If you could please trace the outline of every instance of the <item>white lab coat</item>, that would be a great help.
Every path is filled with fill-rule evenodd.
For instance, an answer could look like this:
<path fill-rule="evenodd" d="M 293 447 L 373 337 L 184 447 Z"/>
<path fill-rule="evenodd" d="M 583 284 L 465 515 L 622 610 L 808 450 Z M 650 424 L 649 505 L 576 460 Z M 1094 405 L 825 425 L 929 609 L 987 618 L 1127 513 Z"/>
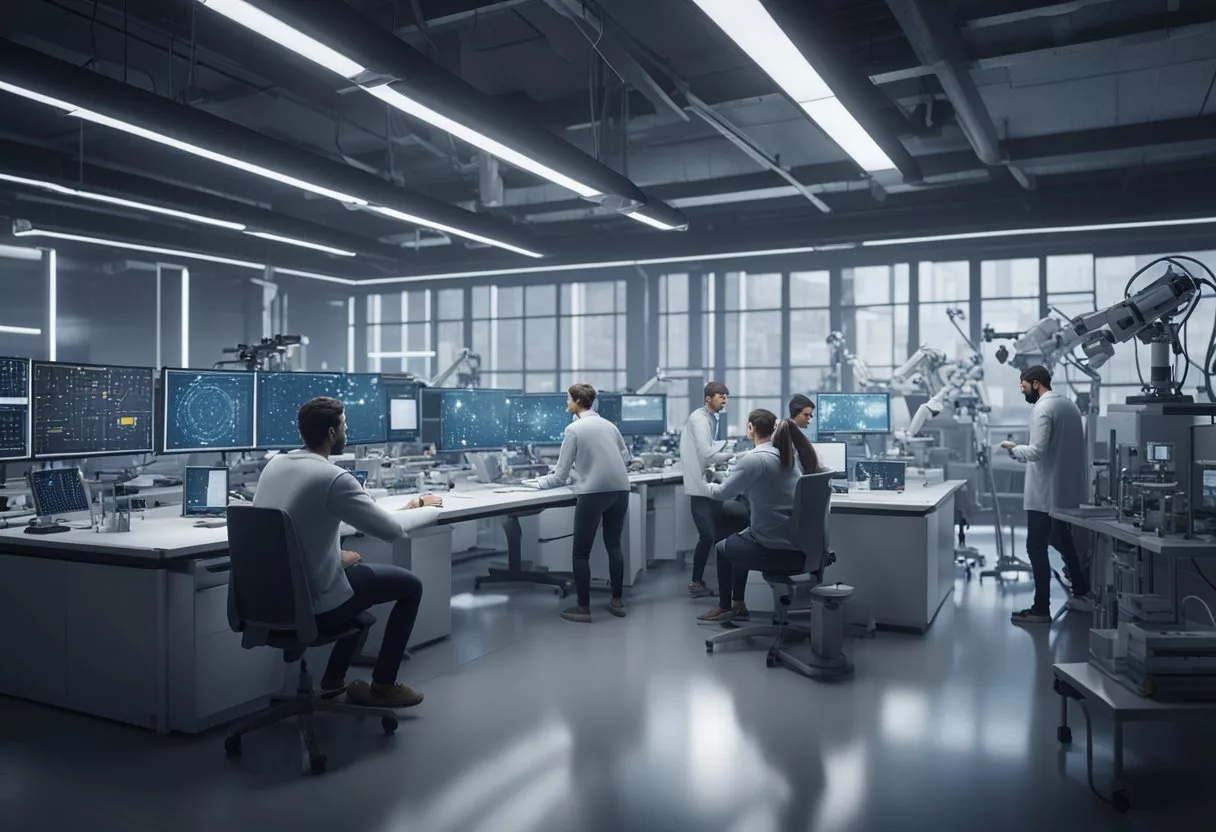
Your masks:
<path fill-rule="evenodd" d="M 1024 490 L 1024 508 L 1028 511 L 1050 512 L 1055 509 L 1076 508 L 1084 501 L 1087 481 L 1086 460 L 1086 446 L 1081 415 L 1075 403 L 1053 390 L 1043 394 L 1033 407 L 1030 429 L 1029 444 L 1015 446 L 1011 451 L 1014 458 L 1027 463 Z"/>

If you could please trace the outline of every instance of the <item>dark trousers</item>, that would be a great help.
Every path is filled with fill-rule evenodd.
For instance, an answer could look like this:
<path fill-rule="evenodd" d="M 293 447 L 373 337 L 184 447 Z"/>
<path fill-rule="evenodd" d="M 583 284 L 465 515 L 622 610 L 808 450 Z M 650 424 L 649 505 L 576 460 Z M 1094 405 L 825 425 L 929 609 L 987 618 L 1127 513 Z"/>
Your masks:
<path fill-rule="evenodd" d="M 578 606 L 586 607 L 590 606 L 590 557 L 596 532 L 603 523 L 603 541 L 608 554 L 611 589 L 613 598 L 622 598 L 624 561 L 621 546 L 621 539 L 629 503 L 629 491 L 614 491 L 582 494 L 577 497 L 574 515 L 573 538 L 573 567 Z"/>
<path fill-rule="evenodd" d="M 386 685 L 394 684 L 417 616 L 422 594 L 422 584 L 419 578 L 405 568 L 393 565 L 356 563 L 344 571 L 355 594 L 341 606 L 316 616 L 318 627 L 322 629 L 334 629 L 352 620 L 362 612 L 378 604 L 395 602 L 387 620 L 380 649 L 372 674 L 373 682 Z M 358 635 L 337 641 L 333 646 L 323 680 L 334 682 L 343 681 L 362 639 Z"/>
<path fill-rule="evenodd" d="M 748 531 L 733 535 L 718 543 L 716 547 L 720 602 L 718 606 L 723 609 L 729 609 L 735 604 L 743 604 L 749 571 L 753 570 L 797 574 L 805 566 L 805 555 L 799 550 L 769 548 L 755 541 Z"/>
<path fill-rule="evenodd" d="M 1051 572 L 1048 551 L 1049 544 L 1059 552 L 1069 573 L 1074 595 L 1084 595 L 1089 592 L 1088 581 L 1081 566 L 1074 543 L 1070 525 L 1060 520 L 1055 520 L 1046 512 L 1027 510 L 1026 550 L 1030 561 L 1035 587 L 1033 606 L 1034 610 L 1047 611 L 1050 607 L 1050 596 Z"/>
<path fill-rule="evenodd" d="M 749 521 L 746 507 L 736 500 L 724 502 L 701 496 L 690 496 L 690 504 L 693 521 L 698 533 L 698 541 L 694 551 L 692 582 L 702 582 L 709 555 L 718 542 L 746 528 Z"/>

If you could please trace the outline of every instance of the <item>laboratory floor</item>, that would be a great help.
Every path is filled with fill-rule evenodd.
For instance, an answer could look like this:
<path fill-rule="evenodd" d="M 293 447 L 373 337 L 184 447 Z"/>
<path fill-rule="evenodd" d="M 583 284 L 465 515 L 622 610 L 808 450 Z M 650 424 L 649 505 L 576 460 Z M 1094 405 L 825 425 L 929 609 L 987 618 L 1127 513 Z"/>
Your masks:
<path fill-rule="evenodd" d="M 858 672 L 848 683 L 818 684 L 786 670 L 765 668 L 763 652 L 739 647 L 707 656 L 694 615 L 708 605 L 684 596 L 685 573 L 672 565 L 652 569 L 629 597 L 629 617 L 619 621 L 601 610 L 607 598 L 597 595 L 594 625 L 559 620 L 559 600 L 544 587 L 466 592 L 482 562 L 460 565 L 453 639 L 419 651 L 403 668 L 402 679 L 425 692 L 427 701 L 407 714 L 395 739 L 381 737 L 378 724 L 322 716 L 320 730 L 331 770 L 320 779 L 303 773 L 301 751 L 290 723 L 248 739 L 239 764 L 224 759 L 221 730 L 200 737 L 164 736 L 0 697 L 0 828 L 6 832 L 87 829 L 91 832 L 310 832 L 446 832 L 721 830 L 728 832 L 894 830 L 1159 830 L 1209 827 L 1216 810 L 1216 726 L 1183 732 L 1164 726 L 1131 726 L 1127 731 L 1130 813 L 1121 816 L 1095 798 L 1086 785 L 1083 721 L 1074 709 L 1076 744 L 1064 754 L 1055 740 L 1059 703 L 1051 690 L 1050 663 L 1085 659 L 1087 618 L 1071 615 L 1052 628 L 1018 629 L 1008 624 L 1009 611 L 1028 606 L 1030 586 L 959 581 L 927 636 L 881 633 L 873 640 L 847 642 Z M 1105 725 L 1095 755 L 1102 787 L 1111 762 Z"/>

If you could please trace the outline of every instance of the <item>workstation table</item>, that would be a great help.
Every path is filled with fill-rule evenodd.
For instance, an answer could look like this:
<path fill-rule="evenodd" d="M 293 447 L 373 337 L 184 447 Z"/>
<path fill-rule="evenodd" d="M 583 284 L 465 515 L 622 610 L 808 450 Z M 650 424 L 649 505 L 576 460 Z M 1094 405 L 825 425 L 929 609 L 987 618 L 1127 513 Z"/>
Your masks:
<path fill-rule="evenodd" d="M 832 494 L 830 506 L 829 547 L 836 553 L 837 562 L 825 570 L 825 582 L 853 585 L 858 603 L 867 605 L 877 627 L 921 633 L 927 631 L 955 584 L 954 539 L 955 495 L 968 481 L 952 480 L 937 483 L 909 482 L 904 491 L 858 491 Z M 772 593 L 758 572 L 749 576 L 747 604 L 763 611 L 772 606 Z"/>
<path fill-rule="evenodd" d="M 244 650 L 227 621 L 227 529 L 199 527 L 176 508 L 166 507 L 133 514 L 129 533 L 99 533 L 87 528 L 49 535 L 24 534 L 24 522 L 0 530 L 0 676 L 0 692 L 162 731 L 198 732 L 261 706 L 282 680 L 282 661 L 276 650 Z M 480 485 L 446 492 L 437 524 L 415 531 L 390 544 L 360 536 L 346 527 L 343 545 L 374 561 L 398 563 L 414 570 L 427 588 L 410 647 L 445 638 L 451 631 L 451 533 L 455 524 L 572 506 L 576 497 L 568 487 L 545 490 Z M 640 488 L 667 482 L 668 471 L 630 475 Z M 400 509 L 414 494 L 379 497 L 385 509 Z M 367 640 L 371 649 L 379 645 L 380 630 L 374 630 Z M 379 628 L 388 615 L 376 610 Z"/>

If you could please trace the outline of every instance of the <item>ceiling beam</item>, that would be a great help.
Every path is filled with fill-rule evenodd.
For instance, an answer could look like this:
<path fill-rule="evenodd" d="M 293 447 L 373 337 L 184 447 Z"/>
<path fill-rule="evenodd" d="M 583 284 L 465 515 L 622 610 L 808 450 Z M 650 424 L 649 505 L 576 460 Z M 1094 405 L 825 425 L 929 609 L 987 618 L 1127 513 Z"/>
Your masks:
<path fill-rule="evenodd" d="M 429 2 L 423 1 L 420 5 L 427 30 L 432 32 L 439 29 L 460 25 L 483 16 L 487 16 L 531 3 L 534 0 L 433 0 Z M 416 23 L 399 27 L 396 31 L 399 36 L 405 36 L 420 33 L 421 27 Z"/>
<path fill-rule="evenodd" d="M 962 22 L 961 27 L 966 30 L 988 28 L 1016 23 L 1031 19 L 1052 17 L 1070 14 L 1087 7 L 1108 3 L 1113 0 L 1070 0 L 1050 3 L 1043 0 L 1007 0 L 995 2 L 988 0 L 985 15 L 968 19 Z"/>

